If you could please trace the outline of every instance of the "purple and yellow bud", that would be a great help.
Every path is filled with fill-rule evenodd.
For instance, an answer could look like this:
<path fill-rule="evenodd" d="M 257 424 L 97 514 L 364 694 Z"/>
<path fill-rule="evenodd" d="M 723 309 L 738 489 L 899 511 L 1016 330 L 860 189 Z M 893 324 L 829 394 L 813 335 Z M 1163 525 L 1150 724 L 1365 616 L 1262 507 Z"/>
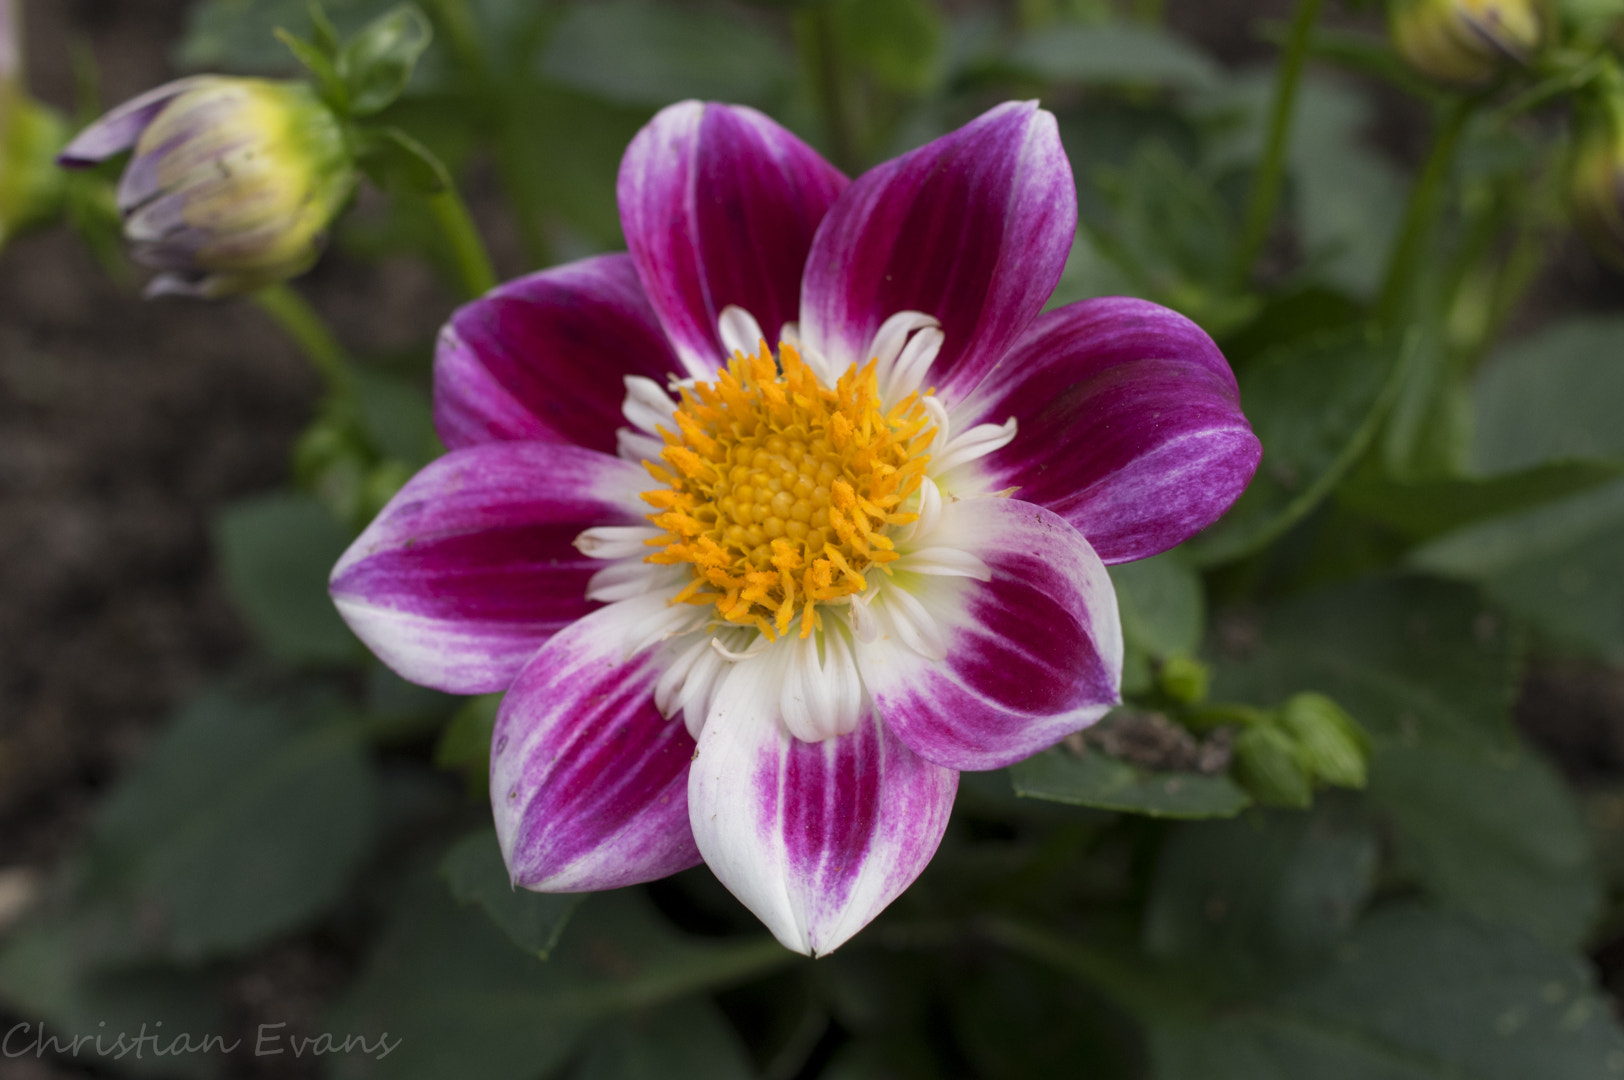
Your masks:
<path fill-rule="evenodd" d="M 1411 67 L 1437 82 L 1460 87 L 1479 86 L 1489 81 L 1509 64 L 1525 64 L 1541 44 L 1545 26 L 1537 0 L 1392 0 L 1390 7 L 1390 28 L 1395 47 Z"/>
<path fill-rule="evenodd" d="M 21 227 L 49 215 L 59 202 L 62 184 L 53 160 L 67 133 L 56 113 L 29 97 L 23 86 L 21 40 L 18 12 L 11 0 L 0 0 L 0 247 Z"/>
<path fill-rule="evenodd" d="M 328 227 L 356 185 L 357 173 L 341 122 L 307 85 L 296 83 L 204 75 L 171 83 L 125 103 L 96 122 L 69 145 L 58 160 L 67 168 L 90 166 L 126 149 L 134 149 L 118 188 L 118 205 L 136 260 L 162 273 L 148 286 L 148 295 L 171 293 L 215 297 L 241 293 L 304 273 L 319 257 Z"/>
<path fill-rule="evenodd" d="M 1617 265 L 1624 265 L 1624 95 L 1616 92 L 1581 119 L 1569 171 L 1569 194 L 1573 215 L 1579 230 L 1596 251 Z"/>

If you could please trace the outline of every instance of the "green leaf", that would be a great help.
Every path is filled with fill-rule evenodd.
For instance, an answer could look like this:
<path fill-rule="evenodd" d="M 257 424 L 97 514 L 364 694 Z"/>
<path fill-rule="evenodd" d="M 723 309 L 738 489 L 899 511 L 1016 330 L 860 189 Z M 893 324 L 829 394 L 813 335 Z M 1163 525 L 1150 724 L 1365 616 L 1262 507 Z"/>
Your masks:
<path fill-rule="evenodd" d="M 1208 56 L 1169 34 L 1141 24 L 1119 23 L 1099 26 L 1068 24 L 1044 27 L 1021 38 L 1008 53 L 1007 61 L 1023 72 L 1047 81 L 1064 83 L 1154 85 L 1193 91 L 1210 91 L 1222 80 L 1219 68 Z"/>
<path fill-rule="evenodd" d="M 1411 539 L 1424 539 L 1483 520 L 1528 510 L 1573 494 L 1588 491 L 1624 476 L 1624 463 L 1589 461 L 1551 462 L 1489 477 L 1459 477 L 1405 482 L 1382 476 L 1375 469 L 1357 471 L 1336 493 L 1339 501 L 1402 532 Z"/>
<path fill-rule="evenodd" d="M 1192 653 L 1199 647 L 1205 622 L 1205 595 L 1200 575 L 1176 551 L 1154 557 L 1110 567 L 1109 571 L 1116 593 L 1125 637 L 1151 654 L 1162 657 Z"/>
<path fill-rule="evenodd" d="M 493 829 L 485 828 L 465 836 L 452 847 L 440 864 L 440 871 L 457 901 L 465 905 L 476 904 L 523 950 L 545 960 L 557 944 L 567 923 L 586 894 L 546 894 L 530 892 L 514 885 L 509 876 Z"/>
<path fill-rule="evenodd" d="M 1556 325 L 1500 351 L 1485 366 L 1474 387 L 1475 434 L 1471 463 L 1482 473 L 1509 472 L 1561 459 L 1624 459 L 1624 423 L 1619 422 L 1618 405 L 1624 398 L 1624 317 L 1576 319 Z"/>
<path fill-rule="evenodd" d="M 1421 876 L 1429 890 L 1454 909 L 1482 919 L 1519 927 L 1558 947 L 1577 948 L 1601 911 L 1602 889 L 1587 834 L 1573 798 L 1550 766 L 1526 754 L 1388 743 L 1379 747 L 1371 763 L 1370 800 L 1393 818 L 1398 852 Z"/>
<path fill-rule="evenodd" d="M 355 117 L 372 115 L 392 104 L 405 89 L 421 56 L 432 41 L 433 30 L 425 15 L 414 4 L 404 4 L 369 23 L 345 44 L 338 57 L 337 70 L 348 92 L 348 112 Z"/>
<path fill-rule="evenodd" d="M 362 370 L 357 380 L 360 411 L 367 433 L 386 456 L 415 468 L 421 467 L 443 452 L 435 430 L 430 399 L 421 387 L 408 379 L 374 370 Z"/>
<path fill-rule="evenodd" d="M 708 1000 L 689 999 L 629 1017 L 592 1040 L 579 1067 L 570 1074 L 572 1080 L 749 1080 L 756 1075 L 742 1040 L 722 1012 Z"/>
<path fill-rule="evenodd" d="M 441 883 L 426 874 L 411 882 L 358 982 L 330 1019 L 329 1030 L 353 1032 L 391 1031 L 404 1038 L 401 1047 L 381 1060 L 348 1057 L 334 1062 L 335 1078 L 370 1077 L 382 1080 L 438 1080 L 463 1074 L 477 1060 L 480 1080 L 531 1080 L 563 1065 L 594 1025 L 615 1014 L 648 1008 L 747 979 L 799 959 L 769 938 L 689 939 L 675 933 L 657 917 L 639 891 L 623 890 L 602 894 L 581 910 L 560 948 L 547 963 L 521 951 L 482 914 L 459 907 Z"/>
<path fill-rule="evenodd" d="M 215 521 L 214 540 L 228 589 L 239 610 L 266 648 L 279 659 L 291 663 L 344 664 L 358 656 L 358 642 L 338 615 L 325 587 L 330 571 L 349 544 L 348 534 L 313 497 L 296 492 L 277 492 L 230 503 Z"/>
<path fill-rule="evenodd" d="M 1213 697 L 1272 709 L 1300 691 L 1315 690 L 1330 696 L 1376 738 L 1512 750 L 1508 712 L 1518 672 L 1519 647 L 1515 637 L 1470 588 L 1422 578 L 1371 580 L 1329 588 L 1279 602 L 1255 616 L 1228 625 L 1229 652 L 1216 657 Z"/>
<path fill-rule="evenodd" d="M 1170 1009 L 1148 1015 L 1151 1073 L 1159 1080 L 1525 1080 L 1593 1080 L 1624 1075 L 1624 1038 L 1584 964 L 1516 933 L 1458 922 L 1416 908 L 1398 908 L 1369 917 L 1340 948 L 1329 967 L 1259 1001 L 1217 1003 L 1205 1010 Z"/>
<path fill-rule="evenodd" d="M 1555 642 L 1613 663 L 1624 663 L 1624 575 L 1619 574 L 1619 553 L 1624 550 L 1624 481 L 1617 482 L 1540 507 L 1479 523 L 1442 536 L 1417 549 L 1409 559 L 1414 566 L 1453 578 L 1479 582 L 1485 591 Z"/>
<path fill-rule="evenodd" d="M 314 79 L 318 94 L 327 105 L 341 114 L 348 109 L 348 93 L 331 58 L 319 47 L 278 27 L 274 35 Z"/>
<path fill-rule="evenodd" d="M 1368 816 L 1352 798 L 1322 797 L 1312 813 L 1257 812 L 1229 821 L 1186 823 L 1173 828 L 1158 855 L 1142 919 L 1145 952 L 1164 961 L 1203 963 L 1223 972 L 1227 981 L 1245 981 L 1282 966 L 1298 966 L 1322 957 L 1348 932 L 1370 896 L 1378 863 L 1378 840 Z"/>
<path fill-rule="evenodd" d="M 1199 565 L 1227 562 L 1259 550 L 1305 516 L 1327 496 L 1368 447 L 1391 399 L 1397 368 L 1392 350 L 1360 330 L 1284 345 L 1253 360 L 1239 375 L 1241 396 L 1264 451 L 1263 461 L 1249 488 L 1225 517 L 1186 547 Z"/>
<path fill-rule="evenodd" d="M 942 54 L 945 30 L 941 16 L 935 8 L 924 0 L 836 0 L 831 9 L 843 52 L 868 67 L 888 86 L 906 93 L 923 93 L 940 81 Z"/>
<path fill-rule="evenodd" d="M 542 59 L 541 72 L 554 83 L 617 103 L 659 105 L 686 98 L 764 103 L 777 96 L 794 64 L 777 38 L 737 14 L 704 7 L 676 7 L 647 0 L 607 0 L 601 3 L 572 6 L 552 34 Z"/>
<path fill-rule="evenodd" d="M 199 0 L 189 6 L 185 31 L 174 52 L 178 66 L 188 70 L 221 70 L 235 73 L 288 74 L 296 70 L 286 50 L 273 33 L 280 28 L 301 36 L 321 36 L 313 25 L 309 0 Z M 398 4 L 400 0 L 323 0 L 323 10 L 330 14 L 339 31 L 352 31 Z"/>
<path fill-rule="evenodd" d="M 1018 796 L 1076 805 L 1169 818 L 1231 817 L 1249 805 L 1252 799 L 1226 776 L 1208 776 L 1195 773 L 1154 772 L 1107 756 L 1095 748 L 1082 757 L 1063 747 L 1054 748 L 1011 766 L 1010 774 Z"/>
<path fill-rule="evenodd" d="M 470 797 L 488 798 L 490 746 L 497 711 L 503 696 L 499 694 L 489 694 L 468 699 L 451 718 L 435 747 L 433 762 L 436 767 L 462 772 L 467 780 Z"/>
<path fill-rule="evenodd" d="M 396 127 L 364 129 L 355 141 L 357 162 L 370 180 L 382 190 L 390 192 L 406 191 L 421 195 L 436 195 L 451 189 L 452 180 L 444 164 L 421 143 Z"/>
<path fill-rule="evenodd" d="M 91 891 L 139 911 L 141 931 L 171 956 L 184 960 L 241 951 L 308 921 L 339 900 L 366 853 L 374 832 L 376 781 L 355 726 L 345 723 L 334 701 L 308 692 L 271 696 L 214 690 L 188 706 L 100 809 L 92 838 L 88 880 Z"/>

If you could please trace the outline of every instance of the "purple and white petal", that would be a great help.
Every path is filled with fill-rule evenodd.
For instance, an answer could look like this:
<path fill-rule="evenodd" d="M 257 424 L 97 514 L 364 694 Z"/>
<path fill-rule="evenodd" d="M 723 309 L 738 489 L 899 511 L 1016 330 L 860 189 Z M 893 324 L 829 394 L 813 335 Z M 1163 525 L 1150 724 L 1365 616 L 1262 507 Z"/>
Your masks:
<path fill-rule="evenodd" d="M 435 424 L 442 440 L 452 449 L 488 442 L 525 440 L 573 444 L 613 455 L 629 376 L 662 384 L 682 370 L 644 293 L 630 257 L 606 254 L 520 278 L 459 309 L 442 332 L 435 360 Z"/>
<path fill-rule="evenodd" d="M 945 830 L 957 786 L 957 773 L 920 759 L 870 711 L 849 734 L 812 743 L 795 739 L 775 714 L 779 693 L 777 664 L 758 663 L 761 656 L 735 665 L 713 700 L 689 777 L 689 806 L 698 848 L 715 874 L 787 947 L 808 955 L 827 954 L 854 935 L 912 883 L 932 857 Z"/>
<path fill-rule="evenodd" d="M 335 566 L 329 586 L 334 602 L 350 627 L 385 664 L 411 681 L 453 693 L 468 694 L 504 690 L 547 638 L 597 607 L 586 596 L 590 579 L 604 564 L 576 550 L 574 539 L 591 525 L 643 525 L 636 493 L 647 481 L 642 469 L 616 458 L 575 447 L 538 443 L 491 443 L 454 451 L 421 470 L 386 506 Z"/>
<path fill-rule="evenodd" d="M 88 168 L 133 147 L 152 120 L 176 97 L 214 80 L 218 77 L 202 75 L 184 78 L 170 82 L 131 99 L 116 107 L 94 122 L 71 141 L 58 155 L 57 163 L 64 168 Z"/>
<path fill-rule="evenodd" d="M 955 414 L 970 422 L 1016 420 L 1018 433 L 1013 443 L 979 461 L 990 490 L 1018 487 L 1019 497 L 1054 510 L 1081 531 L 1106 564 L 1138 560 L 1171 548 L 1217 520 L 1245 489 L 1260 461 L 1261 446 L 1241 410 L 1235 378 L 1217 347 L 1198 326 L 1174 312 L 1141 299 L 1103 298 L 1066 306 L 1041 316 L 997 370 Z"/>
<path fill-rule="evenodd" d="M 687 101 L 664 108 L 633 140 L 622 161 L 617 189 L 623 232 L 650 300 L 690 375 L 707 378 L 726 357 L 718 323 L 728 306 L 742 308 L 774 341 L 781 326 L 797 318 L 802 273 L 816 227 L 849 181 L 806 144 L 763 114 L 745 107 Z"/>
<path fill-rule="evenodd" d="M 513 683 L 498 713 L 492 741 L 491 797 L 498 838 L 514 884 L 546 893 L 603 890 L 653 880 L 698 864 L 700 859 L 688 818 L 688 773 L 695 743 L 682 723 L 665 719 L 654 706 L 653 688 L 663 666 L 658 647 L 627 656 L 622 643 L 664 598 L 645 597 L 601 608 L 552 637 Z"/>
<path fill-rule="evenodd" d="M 868 607 L 877 626 L 860 637 L 856 658 L 869 693 L 886 724 L 921 757 L 945 767 L 964 770 L 992 770 L 1022 759 L 1095 721 L 1119 701 L 1123 646 L 1114 590 L 1103 564 L 1080 533 L 1052 512 L 1016 499 L 978 498 L 944 505 L 936 535 L 921 540 L 914 570 L 885 583 Z M 976 566 L 929 545 L 949 543 L 985 565 L 989 580 L 978 580 Z"/>
<path fill-rule="evenodd" d="M 996 108 L 962 128 L 861 176 L 830 211 L 814 240 L 803 286 L 800 332 L 808 347 L 837 372 L 872 359 L 869 353 L 887 319 L 902 312 L 919 312 L 939 320 L 943 341 L 924 385 L 935 385 L 948 405 L 973 390 L 1042 308 L 1059 279 L 1074 238 L 1077 213 L 1075 187 L 1053 116 L 1032 103 L 1011 102 Z"/>

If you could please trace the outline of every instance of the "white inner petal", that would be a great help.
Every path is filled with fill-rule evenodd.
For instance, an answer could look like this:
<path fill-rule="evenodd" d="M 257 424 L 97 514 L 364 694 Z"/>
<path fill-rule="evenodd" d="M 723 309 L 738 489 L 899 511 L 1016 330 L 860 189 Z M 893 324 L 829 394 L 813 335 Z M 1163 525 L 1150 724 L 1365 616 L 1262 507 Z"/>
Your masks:
<path fill-rule="evenodd" d="M 685 583 L 683 571 L 679 568 L 649 564 L 639 559 L 627 559 L 614 562 L 595 573 L 588 583 L 586 599 L 609 603 L 642 595 L 673 584 L 679 587 Z"/>
<path fill-rule="evenodd" d="M 601 526 L 587 529 L 576 538 L 573 545 L 583 554 L 590 558 L 606 560 L 636 559 L 641 560 L 651 549 L 645 542 L 663 536 L 663 530 L 649 526 Z"/>
<path fill-rule="evenodd" d="M 950 576 L 971 578 L 985 582 L 991 581 L 991 570 L 983 560 L 969 551 L 949 546 L 935 546 L 910 551 L 892 564 L 894 570 L 934 576 Z"/>
<path fill-rule="evenodd" d="M 846 629 L 839 617 L 825 616 L 823 629 L 804 638 L 793 637 L 781 640 L 778 645 L 787 646 L 778 705 L 780 715 L 791 734 L 804 741 L 815 742 L 853 731 L 864 712 L 864 694 L 854 655 L 846 637 Z"/>
<path fill-rule="evenodd" d="M 720 336 L 728 357 L 740 352 L 748 356 L 756 354 L 765 338 L 758 321 L 747 311 L 735 305 L 726 305 L 718 318 Z M 768 342 L 769 349 L 776 344 Z"/>
<path fill-rule="evenodd" d="M 623 407 L 623 413 L 628 422 L 641 432 L 657 438 L 661 426 L 675 431 L 674 417 L 677 404 L 670 394 L 656 382 L 646 377 L 632 375 L 624 378 L 627 394 Z"/>
<path fill-rule="evenodd" d="M 660 461 L 664 443 L 662 439 L 635 431 L 629 428 L 622 428 L 617 430 L 617 454 L 621 459 L 635 463 Z"/>
<path fill-rule="evenodd" d="M 994 452 L 1009 444 L 1016 437 L 1017 427 L 1015 419 L 1011 418 L 1003 424 L 981 424 L 959 434 L 933 455 L 929 465 L 929 471 L 932 476 L 940 476 L 959 466 L 969 463 Z"/>

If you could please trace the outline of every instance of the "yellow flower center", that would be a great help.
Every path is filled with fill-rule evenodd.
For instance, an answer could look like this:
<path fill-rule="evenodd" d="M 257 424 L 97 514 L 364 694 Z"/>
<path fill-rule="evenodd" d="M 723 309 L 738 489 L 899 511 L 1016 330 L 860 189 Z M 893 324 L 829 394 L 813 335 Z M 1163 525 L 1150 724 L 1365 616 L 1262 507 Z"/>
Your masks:
<path fill-rule="evenodd" d="M 641 495 L 655 510 L 648 519 L 665 533 L 649 543 L 660 548 L 645 561 L 662 565 L 692 564 L 694 579 L 673 601 L 715 605 L 720 621 L 757 627 L 770 640 L 786 633 L 799 610 L 803 638 L 818 625 L 816 606 L 866 589 L 865 570 L 898 559 L 889 529 L 915 521 L 918 515 L 900 509 L 921 485 L 935 428 L 916 392 L 887 411 L 880 400 L 874 363 L 848 369 L 832 390 L 823 386 L 790 343 L 781 344 L 778 364 L 763 341 L 755 357 L 738 352 L 714 382 L 683 389 L 675 417 L 678 433 L 660 428 L 666 444 L 661 463 L 644 462 L 651 475 L 664 486 Z"/>

